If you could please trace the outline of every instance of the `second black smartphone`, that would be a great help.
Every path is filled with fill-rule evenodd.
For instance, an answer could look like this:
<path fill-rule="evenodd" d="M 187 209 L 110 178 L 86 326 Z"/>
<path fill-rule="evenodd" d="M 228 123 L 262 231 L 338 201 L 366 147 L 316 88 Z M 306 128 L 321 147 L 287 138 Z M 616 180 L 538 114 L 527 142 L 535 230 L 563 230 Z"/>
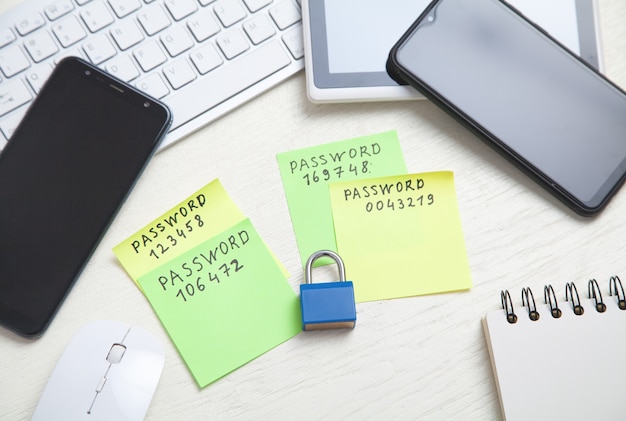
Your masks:
<path fill-rule="evenodd" d="M 165 133 L 171 121 L 170 113 L 165 106 L 104 73 L 91 65 L 77 58 L 68 58 L 58 64 L 0 155 L 0 324 L 24 336 L 39 336 L 49 324 L 97 244 Z"/>
<path fill-rule="evenodd" d="M 594 69 L 504 2 L 497 0 L 435 0 L 391 50 L 387 65 L 388 72 L 396 80 L 413 86 L 497 149 L 580 215 L 591 215 L 600 211 L 623 183 L 626 176 L 626 94 Z"/>

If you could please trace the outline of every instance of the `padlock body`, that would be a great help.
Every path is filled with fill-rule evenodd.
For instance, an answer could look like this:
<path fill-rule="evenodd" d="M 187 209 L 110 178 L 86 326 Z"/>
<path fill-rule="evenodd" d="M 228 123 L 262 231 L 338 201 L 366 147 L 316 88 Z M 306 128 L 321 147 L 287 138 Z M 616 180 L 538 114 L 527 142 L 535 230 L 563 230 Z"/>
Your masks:
<path fill-rule="evenodd" d="M 313 284 L 309 283 L 300 285 L 300 293 L 302 320 L 303 330 L 313 330 L 347 328 L 354 328 L 356 321 L 356 310 L 353 284 L 350 280 L 349 281 L 335 282 Z"/>

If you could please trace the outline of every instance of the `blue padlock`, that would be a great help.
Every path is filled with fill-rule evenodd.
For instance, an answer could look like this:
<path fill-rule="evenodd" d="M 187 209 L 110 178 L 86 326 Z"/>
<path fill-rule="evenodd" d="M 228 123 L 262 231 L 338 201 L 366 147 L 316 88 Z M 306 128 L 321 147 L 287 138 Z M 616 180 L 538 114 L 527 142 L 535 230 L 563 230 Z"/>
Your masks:
<path fill-rule="evenodd" d="M 356 310 L 353 285 L 352 281 L 346 281 L 344 264 L 339 255 L 332 251 L 326 250 L 321 250 L 310 256 L 306 264 L 305 283 L 300 285 L 300 296 L 303 330 L 316 330 L 346 328 L 354 328 L 356 321 Z M 338 267 L 340 280 L 336 282 L 331 282 L 312 284 L 312 268 L 314 261 L 323 256 L 328 256 L 336 262 Z"/>

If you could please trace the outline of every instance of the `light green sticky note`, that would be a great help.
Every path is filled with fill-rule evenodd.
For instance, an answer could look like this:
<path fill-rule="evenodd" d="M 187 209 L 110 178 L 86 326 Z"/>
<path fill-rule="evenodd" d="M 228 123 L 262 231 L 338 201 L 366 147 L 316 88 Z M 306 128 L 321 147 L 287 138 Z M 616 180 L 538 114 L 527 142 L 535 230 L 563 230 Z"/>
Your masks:
<path fill-rule="evenodd" d="M 468 289 L 472 286 L 471 278 L 457 202 L 452 172 L 433 172 L 336 183 L 329 185 L 338 251 L 346 266 L 346 277 L 354 283 L 355 299 L 360 302 L 428 294 Z"/>
<path fill-rule="evenodd" d="M 406 167 L 396 131 L 390 131 L 383 133 L 336 142 L 278 154 L 277 158 L 298 247 L 303 266 L 310 255 L 319 250 L 325 249 L 337 251 L 333 227 L 328 188 L 329 183 L 334 182 L 392 175 L 407 173 Z"/>
<path fill-rule="evenodd" d="M 247 218 L 227 230 L 139 278 L 138 282 L 200 387 L 204 387 L 299 333 L 301 329 L 301 318 L 298 298 L 289 285 L 280 267 Z"/>

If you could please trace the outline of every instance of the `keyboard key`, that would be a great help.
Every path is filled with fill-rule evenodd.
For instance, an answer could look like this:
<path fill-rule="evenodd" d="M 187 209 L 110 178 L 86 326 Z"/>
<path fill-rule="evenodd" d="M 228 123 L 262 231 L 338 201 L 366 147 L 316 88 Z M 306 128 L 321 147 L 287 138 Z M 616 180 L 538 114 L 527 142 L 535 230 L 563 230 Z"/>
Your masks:
<path fill-rule="evenodd" d="M 292 55 L 296 60 L 300 59 L 304 57 L 304 51 L 302 30 L 301 25 L 297 25 L 297 26 L 284 33 L 282 36 L 283 41 Z"/>
<path fill-rule="evenodd" d="M 24 44 L 27 51 L 35 63 L 38 63 L 58 52 L 58 48 L 48 32 L 43 30 L 35 33 L 28 38 Z"/>
<path fill-rule="evenodd" d="M 148 35 L 153 35 L 159 32 L 169 26 L 171 22 L 162 8 L 158 5 L 154 5 L 138 14 L 138 19 L 141 25 L 145 31 Z"/>
<path fill-rule="evenodd" d="M 167 10 L 168 10 L 175 21 L 179 21 L 190 15 L 196 11 L 197 7 L 194 0 L 165 0 L 164 3 Z"/>
<path fill-rule="evenodd" d="M 239 21 L 243 20 L 246 16 L 246 12 L 242 5 L 240 4 L 238 0 L 220 0 L 214 7 L 214 11 L 224 27 L 229 27 Z"/>
<path fill-rule="evenodd" d="M 24 106 L 22 108 L 4 117 L 0 121 L 0 129 L 2 133 L 6 139 L 10 139 L 18 126 L 26 111 L 28 107 Z"/>
<path fill-rule="evenodd" d="M 245 3 L 247 8 L 253 13 L 257 11 L 270 4 L 271 4 L 272 0 L 244 0 L 244 4 Z"/>
<path fill-rule="evenodd" d="M 139 71 L 133 62 L 132 59 L 125 55 L 119 55 L 106 63 L 105 69 L 111 74 L 121 80 L 125 82 L 129 82 L 135 79 L 141 75 Z"/>
<path fill-rule="evenodd" d="M 301 20 L 301 15 L 299 9 L 289 0 L 285 0 L 275 5 L 270 7 L 269 12 L 272 18 L 278 27 L 283 30 Z"/>
<path fill-rule="evenodd" d="M 195 51 L 194 51 L 189 55 L 193 63 L 200 74 L 205 74 L 214 69 L 223 63 L 223 61 L 221 57 L 215 48 L 212 44 L 207 44 Z"/>
<path fill-rule="evenodd" d="M 140 8 L 141 4 L 139 0 L 108 0 L 109 4 L 113 10 L 116 15 L 120 18 L 122 18 L 134 12 Z"/>
<path fill-rule="evenodd" d="M 172 95 L 162 100 L 170 107 L 174 118 L 172 130 L 228 99 L 259 81 L 271 75 L 290 64 L 291 61 L 277 40 L 265 44 L 234 61 L 228 66 L 223 66 L 211 72 L 211 78 L 201 78 Z M 198 92 L 206 93 L 204 103 L 197 100 Z M 240 81 L 237 85 L 230 83 L 233 79 Z"/>
<path fill-rule="evenodd" d="M 115 55 L 117 52 L 114 47 L 108 39 L 103 33 L 97 36 L 90 38 L 90 40 L 83 44 L 83 48 L 89 60 L 94 64 L 98 65 L 102 63 Z"/>
<path fill-rule="evenodd" d="M 225 56 L 229 60 L 239 55 L 248 49 L 249 49 L 249 45 L 245 37 L 242 32 L 238 29 L 233 29 L 227 32 L 224 32 L 217 36 L 216 40 L 218 45 Z"/>
<path fill-rule="evenodd" d="M 16 40 L 16 36 L 10 28 L 3 28 L 5 29 L 0 29 L 0 48 L 1 48 L 7 45 Z"/>
<path fill-rule="evenodd" d="M 134 21 L 130 20 L 125 20 L 113 28 L 110 33 L 119 48 L 123 51 L 143 41 L 144 37 L 141 31 Z"/>
<path fill-rule="evenodd" d="M 15 45 L 11 45 L 0 50 L 0 69 L 5 77 L 9 78 L 30 67 L 30 62 L 19 47 Z"/>
<path fill-rule="evenodd" d="M 6 81 L 0 85 L 0 116 L 2 116 L 29 102 L 32 98 L 31 93 L 21 80 L 18 79 L 13 81 Z"/>
<path fill-rule="evenodd" d="M 41 27 L 45 24 L 45 18 L 39 13 L 34 13 L 25 17 L 21 20 L 17 22 L 16 27 L 17 32 L 21 35 L 24 36 Z"/>
<path fill-rule="evenodd" d="M 38 93 L 41 88 L 49 76 L 53 69 L 53 68 L 48 62 L 37 67 L 28 70 L 25 75 L 28 82 L 31 87 L 35 93 Z"/>
<path fill-rule="evenodd" d="M 165 83 L 159 75 L 155 73 L 146 77 L 142 79 L 136 83 L 137 88 L 156 99 L 160 99 L 167 95 L 170 92 Z"/>
<path fill-rule="evenodd" d="M 53 21 L 65 15 L 74 10 L 74 6 L 70 0 L 56 0 L 49 4 L 44 8 L 44 12 L 50 21 Z"/>
<path fill-rule="evenodd" d="M 187 21 L 187 26 L 197 41 L 200 42 L 204 41 L 219 32 L 221 28 L 220 27 L 209 10 L 205 10 L 196 14 Z"/>
<path fill-rule="evenodd" d="M 58 41 L 60 42 L 62 46 L 66 48 L 85 38 L 87 34 L 76 17 L 72 16 L 52 26 L 52 30 Z"/>
<path fill-rule="evenodd" d="M 266 16 L 261 14 L 243 23 L 243 27 L 246 33 L 254 45 L 259 44 L 274 35 L 276 32 L 273 25 Z"/>
<path fill-rule="evenodd" d="M 190 66 L 185 59 L 180 59 L 166 65 L 163 69 L 163 73 L 174 89 L 178 89 L 191 82 L 196 78 L 196 74 Z"/>
<path fill-rule="evenodd" d="M 160 37 L 161 42 L 171 57 L 175 57 L 187 50 L 193 47 L 194 43 L 193 41 L 182 26 L 176 26 L 164 31 Z"/>
<path fill-rule="evenodd" d="M 133 51 L 133 55 L 145 73 L 164 63 L 168 59 L 155 41 L 149 41 L 148 43 L 144 44 L 135 50 Z"/>
<path fill-rule="evenodd" d="M 115 20 L 101 0 L 97 0 L 85 6 L 80 13 L 81 18 L 90 31 L 94 33 L 107 26 L 113 23 Z"/>

